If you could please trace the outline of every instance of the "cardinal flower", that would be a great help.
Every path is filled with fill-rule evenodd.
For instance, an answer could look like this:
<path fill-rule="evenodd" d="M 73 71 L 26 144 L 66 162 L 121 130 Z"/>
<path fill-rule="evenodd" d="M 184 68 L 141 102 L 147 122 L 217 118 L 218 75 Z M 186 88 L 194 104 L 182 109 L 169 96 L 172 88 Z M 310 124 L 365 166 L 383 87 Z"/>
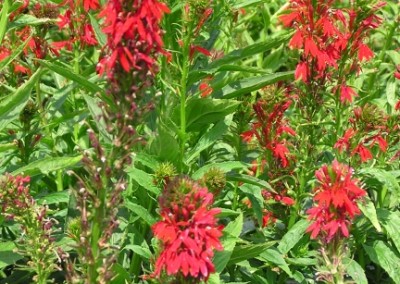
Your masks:
<path fill-rule="evenodd" d="M 222 227 L 217 224 L 218 221 L 216 217 L 220 210 L 211 208 L 213 201 L 213 196 L 206 187 L 202 187 L 194 182 L 187 179 L 178 179 L 166 186 L 164 193 L 160 199 L 160 207 L 162 220 L 153 225 L 152 229 L 155 236 L 162 242 L 162 251 L 157 260 L 155 266 L 154 276 L 160 276 L 163 271 L 168 275 L 174 275 L 178 279 L 181 277 L 197 281 L 207 280 L 211 273 L 215 272 L 215 268 L 212 262 L 214 250 L 222 250 L 223 248 L 219 239 L 222 235 Z"/>
<path fill-rule="evenodd" d="M 349 237 L 349 227 L 354 217 L 360 213 L 357 203 L 366 193 L 359 185 L 358 180 L 352 177 L 352 169 L 346 165 L 340 163 L 335 159 L 331 165 L 325 165 L 316 171 L 315 175 L 319 184 L 314 190 L 315 194 L 314 198 L 315 206 L 308 210 L 309 219 L 313 221 L 307 230 L 311 234 L 311 238 L 315 238 L 319 236 L 328 243 L 337 235 L 341 235 L 345 237 Z"/>

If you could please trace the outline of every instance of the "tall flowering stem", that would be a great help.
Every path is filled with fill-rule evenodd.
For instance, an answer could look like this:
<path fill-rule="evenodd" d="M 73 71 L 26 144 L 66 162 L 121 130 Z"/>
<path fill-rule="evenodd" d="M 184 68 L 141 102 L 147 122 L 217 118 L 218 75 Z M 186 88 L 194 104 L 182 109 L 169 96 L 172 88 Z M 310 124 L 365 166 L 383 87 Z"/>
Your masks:
<path fill-rule="evenodd" d="M 181 38 L 179 41 L 181 48 L 180 52 L 179 65 L 181 76 L 179 82 L 178 92 L 180 101 L 180 131 L 179 135 L 180 141 L 180 167 L 183 171 L 184 163 L 185 146 L 187 139 L 186 127 L 187 129 L 186 114 L 187 85 L 190 68 L 195 51 L 198 51 L 206 55 L 210 55 L 209 51 L 193 43 L 193 39 L 199 36 L 201 29 L 213 11 L 211 7 L 211 0 L 201 0 L 199 1 L 187 0 L 183 6 L 182 17 L 182 23 Z"/>
<path fill-rule="evenodd" d="M 217 224 L 218 220 L 215 216 L 221 211 L 218 209 L 211 209 L 213 202 L 213 194 L 209 192 L 207 188 L 203 187 L 192 181 L 187 179 L 177 178 L 165 187 L 164 191 L 160 199 L 160 213 L 162 220 L 154 224 L 152 228 L 155 236 L 161 241 L 161 252 L 156 261 L 153 277 L 157 277 L 164 281 L 172 276 L 177 282 L 161 282 L 164 283 L 199 283 L 203 280 L 207 280 L 211 273 L 215 272 L 215 268 L 212 262 L 214 251 L 223 249 L 219 239 L 222 235 L 222 227 Z"/>
<path fill-rule="evenodd" d="M 82 161 L 85 171 L 83 175 L 76 175 L 80 189 L 76 191 L 78 207 L 81 212 L 80 236 L 75 236 L 80 263 L 83 268 L 79 271 L 69 271 L 69 282 L 100 283 L 108 283 L 113 276 L 112 267 L 117 258 L 118 248 L 113 246 L 109 242 L 114 230 L 118 227 L 117 215 L 119 206 L 122 201 L 122 192 L 127 186 L 126 175 L 123 169 L 131 163 L 131 153 L 134 146 L 142 142 L 141 137 L 136 133 L 135 126 L 139 124 L 143 113 L 153 109 L 154 100 L 144 103 L 143 98 L 148 94 L 157 70 L 157 57 L 161 54 L 168 55 L 163 49 L 162 32 L 159 25 L 163 15 L 169 11 L 168 7 L 163 3 L 156 0 L 137 0 L 131 1 L 111 0 L 106 2 L 99 14 L 103 21 L 103 31 L 107 37 L 107 41 L 98 64 L 97 69 L 100 75 L 105 75 L 109 84 L 100 104 L 103 113 L 94 119 L 101 121 L 105 128 L 102 135 L 98 135 L 96 130 L 89 129 L 88 134 L 92 149 L 85 151 Z M 97 6 L 97 1 L 84 1 L 86 9 Z"/>
<path fill-rule="evenodd" d="M 28 267 L 37 274 L 32 278 L 35 283 L 42 284 L 48 283 L 48 279 L 51 273 L 58 268 L 55 261 L 57 258 L 56 246 L 52 237 L 53 229 L 53 221 L 47 217 L 47 207 L 38 205 L 29 192 L 29 188 L 30 176 L 13 176 L 8 174 L 0 178 L 0 204 L 2 214 L 8 219 L 12 220 L 21 225 L 21 229 L 23 233 L 17 242 L 18 252 L 23 255 L 29 257 Z"/>
<path fill-rule="evenodd" d="M 356 215 L 360 214 L 360 210 L 357 204 L 367 193 L 359 186 L 359 181 L 352 177 L 352 170 L 349 166 L 341 164 L 335 159 L 331 165 L 325 165 L 314 173 L 318 181 L 318 185 L 314 190 L 315 194 L 314 196 L 315 206 L 307 211 L 312 224 L 308 227 L 307 231 L 311 233 L 311 238 L 320 240 L 321 246 L 321 254 L 326 266 L 320 270 L 319 278 L 330 283 L 344 283 L 344 279 L 345 269 L 342 263 L 343 256 L 345 256 L 345 238 L 350 237 L 349 228 Z"/>
<path fill-rule="evenodd" d="M 324 102 L 327 94 L 331 93 L 335 96 L 336 104 L 336 131 L 340 132 L 341 123 L 340 118 L 345 105 L 351 104 L 358 95 L 347 79 L 359 75 L 363 62 L 372 60 L 374 53 L 365 42 L 371 30 L 376 29 L 381 23 L 382 19 L 376 15 L 377 10 L 386 4 L 382 1 L 352 1 L 348 4 L 344 4 L 340 1 L 302 0 L 290 0 L 288 12 L 280 17 L 284 25 L 295 29 L 295 33 L 289 43 L 289 47 L 300 51 L 300 60 L 296 67 L 295 78 L 304 82 L 304 89 L 299 89 L 305 117 L 311 121 L 316 109 Z"/>

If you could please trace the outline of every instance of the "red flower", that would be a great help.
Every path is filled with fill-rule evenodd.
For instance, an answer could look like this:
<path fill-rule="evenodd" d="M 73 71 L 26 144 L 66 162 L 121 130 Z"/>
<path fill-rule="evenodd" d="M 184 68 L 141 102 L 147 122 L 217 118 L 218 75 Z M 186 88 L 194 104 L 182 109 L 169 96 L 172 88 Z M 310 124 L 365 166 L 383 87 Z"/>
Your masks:
<path fill-rule="evenodd" d="M 342 152 L 344 150 L 348 150 L 350 147 L 350 140 L 356 133 L 356 131 L 354 129 L 350 128 L 351 129 L 346 130 L 345 134 L 335 143 L 334 148 L 340 149 L 339 150 L 339 152 Z"/>
<path fill-rule="evenodd" d="M 346 101 L 350 103 L 353 101 L 353 97 L 358 96 L 358 95 L 352 88 L 347 86 L 348 85 L 343 84 L 340 88 L 340 99 L 342 103 L 345 103 Z"/>
<path fill-rule="evenodd" d="M 95 10 L 99 8 L 100 6 L 98 0 L 84 0 L 84 9 L 86 12 L 92 9 L 93 10 Z"/>
<path fill-rule="evenodd" d="M 222 227 L 217 225 L 217 220 L 216 215 L 221 211 L 218 209 L 209 209 L 213 202 L 213 196 L 206 188 L 186 179 L 181 179 L 166 187 L 164 194 L 160 199 L 160 205 L 162 220 L 153 225 L 152 229 L 156 237 L 161 240 L 163 249 L 156 262 L 155 267 L 154 276 L 160 276 L 164 269 L 168 275 L 175 275 L 179 274 L 185 277 L 201 280 L 207 280 L 211 273 L 216 272 L 212 262 L 213 250 L 222 250 L 223 248 L 219 240 L 222 235 Z"/>
<path fill-rule="evenodd" d="M 281 201 L 282 203 L 288 206 L 291 206 L 295 204 L 295 201 L 291 198 L 286 196 L 282 198 Z"/>
<path fill-rule="evenodd" d="M 262 226 L 263 228 L 268 226 L 268 225 L 272 224 L 276 222 L 276 218 L 274 217 L 273 213 L 264 209 L 263 212 L 262 222 Z"/>
<path fill-rule="evenodd" d="M 284 168 L 288 166 L 288 162 L 287 155 L 290 153 L 287 147 L 282 143 L 276 143 L 272 148 L 273 153 L 274 157 L 280 160 L 282 165 Z"/>
<path fill-rule="evenodd" d="M 335 159 L 331 166 L 323 165 L 315 174 L 319 184 L 314 190 L 315 194 L 314 199 L 316 205 L 307 211 L 310 220 L 315 221 L 308 227 L 307 231 L 311 233 L 311 238 L 316 238 L 319 234 L 324 241 L 330 242 L 334 236 L 340 232 L 344 237 L 349 237 L 349 226 L 352 220 L 360 211 L 356 202 L 364 196 L 366 192 L 358 186 L 358 180 L 352 178 L 352 169 L 346 165 L 338 163 Z"/>
<path fill-rule="evenodd" d="M 400 72 L 395 72 L 394 75 L 395 78 L 400 80 Z"/>
<path fill-rule="evenodd" d="M 104 27 L 103 31 L 107 36 L 106 53 L 101 59 L 98 65 L 98 71 L 101 75 L 105 71 L 111 79 L 115 74 L 115 70 L 119 70 L 120 65 L 127 73 L 133 70 L 145 70 L 153 71 L 156 55 L 160 53 L 167 55 L 163 48 L 163 42 L 161 36 L 162 32 L 160 28 L 159 24 L 162 19 L 164 14 L 170 12 L 166 4 L 155 0 L 132 1 L 114 0 L 106 3 L 99 16 L 104 18 Z"/>
<path fill-rule="evenodd" d="M 253 130 L 250 130 L 246 131 L 239 135 L 242 137 L 243 141 L 247 142 L 247 143 L 251 142 L 253 138 L 255 135 L 254 131 Z"/>
<path fill-rule="evenodd" d="M 365 162 L 373 158 L 373 157 L 370 151 L 361 143 L 352 151 L 352 155 L 354 155 L 356 152 L 360 157 L 362 162 Z"/>
<path fill-rule="evenodd" d="M 400 110 L 400 99 L 395 105 L 395 110 Z"/>
<path fill-rule="evenodd" d="M 378 143 L 378 145 L 381 150 L 381 151 L 386 152 L 388 145 L 388 144 L 384 138 L 380 135 L 378 135 L 373 138 L 374 143 Z"/>
<path fill-rule="evenodd" d="M 360 43 L 358 47 L 358 57 L 361 62 L 364 59 L 368 61 L 369 60 L 374 56 L 374 54 L 370 48 L 367 45 Z"/>
<path fill-rule="evenodd" d="M 299 49 L 303 47 L 303 33 L 299 30 L 298 29 L 292 38 L 289 43 L 289 47 L 294 48 L 295 48 Z"/>
<path fill-rule="evenodd" d="M 84 27 L 84 34 L 81 38 L 81 42 L 82 41 L 88 45 L 97 45 L 97 41 L 94 34 L 93 28 L 90 24 L 86 24 Z"/>
<path fill-rule="evenodd" d="M 308 82 L 309 78 L 309 73 L 310 75 L 309 68 L 309 67 L 307 63 L 305 62 L 300 62 L 297 66 L 295 72 L 295 79 L 298 80 L 300 79 L 306 83 Z"/>
<path fill-rule="evenodd" d="M 207 97 L 212 94 L 213 90 L 214 91 L 212 87 L 211 88 L 210 83 L 213 79 L 213 77 L 212 76 L 208 76 L 202 80 L 199 86 L 199 88 L 201 95 L 202 98 Z"/>

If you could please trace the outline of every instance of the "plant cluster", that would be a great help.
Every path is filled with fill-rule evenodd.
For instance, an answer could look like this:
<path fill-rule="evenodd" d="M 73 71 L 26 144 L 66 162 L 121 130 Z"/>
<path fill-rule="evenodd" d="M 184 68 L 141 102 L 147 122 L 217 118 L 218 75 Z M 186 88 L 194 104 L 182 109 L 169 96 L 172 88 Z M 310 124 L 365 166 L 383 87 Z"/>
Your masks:
<path fill-rule="evenodd" d="M 172 284 L 221 283 L 400 283 L 400 237 L 400 59 L 399 4 L 392 0 L 183 0 L 0 0 L 0 13 L 0 283 L 168 283 Z"/>

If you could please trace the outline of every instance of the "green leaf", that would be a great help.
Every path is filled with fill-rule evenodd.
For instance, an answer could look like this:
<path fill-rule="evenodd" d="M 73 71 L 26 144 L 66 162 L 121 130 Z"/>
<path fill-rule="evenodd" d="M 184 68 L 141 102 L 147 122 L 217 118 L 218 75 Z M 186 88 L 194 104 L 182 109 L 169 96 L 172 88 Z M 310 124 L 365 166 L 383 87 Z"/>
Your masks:
<path fill-rule="evenodd" d="M 262 224 L 263 212 L 262 213 L 264 199 L 261 192 L 262 191 L 262 187 L 257 186 L 250 184 L 244 184 L 238 188 L 243 192 L 243 194 L 244 192 L 251 202 L 252 206 L 252 208 L 257 218 L 258 222 L 258 223 L 261 227 Z"/>
<path fill-rule="evenodd" d="M 150 214 L 147 209 L 142 206 L 138 204 L 136 204 L 130 201 L 125 200 L 125 207 L 134 213 L 141 218 L 150 226 L 152 226 L 155 222 L 156 224 L 156 219 L 152 216 Z"/>
<path fill-rule="evenodd" d="M 2 44 L 2 42 L 6 33 L 7 28 L 8 14 L 10 6 L 10 4 L 9 0 L 4 0 L 3 2 L 2 9 L 0 13 L 0 44 Z"/>
<path fill-rule="evenodd" d="M 298 266 L 314 266 L 318 265 L 318 260 L 315 258 L 304 257 L 301 257 L 297 258 L 286 258 L 286 262 L 293 265 Z"/>
<path fill-rule="evenodd" d="M 13 53 L 9 56 L 1 61 L 0 64 L 0 71 L 1 71 L 16 58 L 19 56 L 19 55 L 24 49 L 27 45 L 31 39 L 31 36 L 27 38 L 19 47 L 15 49 Z"/>
<path fill-rule="evenodd" d="M 215 143 L 228 129 L 232 121 L 233 116 L 229 115 L 223 120 L 219 122 L 211 128 L 202 136 L 194 147 L 189 151 L 187 155 L 186 162 L 188 164 L 194 160 L 194 159 L 198 158 L 200 153 Z"/>
<path fill-rule="evenodd" d="M 386 95 L 387 103 L 393 108 L 394 108 L 397 101 L 396 93 L 397 83 L 397 79 L 395 79 L 394 77 L 392 78 L 386 82 Z"/>
<path fill-rule="evenodd" d="M 242 230 L 243 224 L 243 216 L 241 213 L 234 221 L 229 223 L 223 230 L 224 234 L 222 238 L 223 251 L 216 251 L 214 257 L 213 262 L 215 266 L 216 272 L 221 273 L 224 269 L 228 263 L 230 259 L 237 241 L 240 234 Z"/>
<path fill-rule="evenodd" d="M 263 188 L 274 193 L 276 193 L 276 192 L 271 186 L 268 182 L 265 181 L 252 176 L 245 175 L 241 174 L 228 174 L 227 176 L 227 180 L 230 181 L 236 181 L 245 183 L 258 186 Z"/>
<path fill-rule="evenodd" d="M 42 60 L 38 60 L 42 65 L 46 67 L 60 75 L 64 76 L 64 77 L 77 83 L 83 87 L 87 90 L 93 92 L 98 92 L 102 93 L 103 89 L 101 88 L 96 84 L 90 81 L 85 77 L 81 75 L 77 74 L 61 65 L 57 63 L 53 63 L 48 61 Z"/>
<path fill-rule="evenodd" d="M 268 51 L 279 46 L 287 41 L 291 37 L 291 33 L 288 33 L 275 38 L 271 38 L 266 41 L 247 46 L 242 49 L 235 50 L 226 55 L 225 56 L 210 63 L 207 69 L 216 68 L 223 65 L 227 64 L 231 64 L 236 61 L 261 53 Z"/>
<path fill-rule="evenodd" d="M 129 177 L 136 181 L 138 184 L 147 190 L 151 192 L 157 196 L 160 194 L 160 189 L 155 186 L 154 185 L 153 180 L 153 176 L 143 171 L 133 167 L 132 167 L 127 170 Z"/>
<path fill-rule="evenodd" d="M 232 100 L 227 100 L 207 98 L 201 98 L 193 97 L 186 102 L 186 112 L 187 132 L 195 131 L 199 131 L 205 127 L 209 127 L 209 125 L 220 121 L 230 114 L 234 112 L 238 106 L 239 102 Z M 173 116 L 173 120 L 178 126 L 180 121 L 180 108 L 176 108 Z"/>
<path fill-rule="evenodd" d="M 56 23 L 58 19 L 42 18 L 38 18 L 32 15 L 28 14 L 25 14 L 21 15 L 16 19 L 8 25 L 9 30 L 16 29 L 23 27 L 30 26 L 36 26 L 51 23 Z"/>
<path fill-rule="evenodd" d="M 22 256 L 14 252 L 14 249 L 16 249 L 15 243 L 11 242 L 1 242 L 0 245 L 0 269 L 1 269 L 8 266 L 13 264 L 17 261 L 23 258 Z"/>
<path fill-rule="evenodd" d="M 285 80 L 292 79 L 294 73 L 292 70 L 287 72 L 280 72 L 266 75 L 247 78 L 231 83 L 221 89 L 214 92 L 213 96 L 217 97 L 221 97 L 224 99 L 229 99 L 237 97 L 241 95 L 250 93 L 250 92 L 258 90 L 268 85 L 274 84 L 279 81 Z"/>
<path fill-rule="evenodd" d="M 294 224 L 293 226 L 283 237 L 279 243 L 278 247 L 279 251 L 283 254 L 287 254 L 298 242 L 303 236 L 310 223 L 307 219 L 303 219 Z"/>
<path fill-rule="evenodd" d="M 378 232 L 382 232 L 382 229 L 379 223 L 377 215 L 376 209 L 373 203 L 370 199 L 369 197 L 365 197 L 363 202 L 359 202 L 358 205 L 361 211 L 364 215 L 372 224 L 376 229 Z"/>
<path fill-rule="evenodd" d="M 399 253 L 400 253 L 400 236 L 399 232 L 400 226 L 400 212 L 398 211 L 390 211 L 386 209 L 380 208 L 378 208 L 376 213 L 381 225 L 385 228 L 387 235 L 391 238 Z"/>
<path fill-rule="evenodd" d="M 358 172 L 362 175 L 370 176 L 374 178 L 379 181 L 382 185 L 387 187 L 387 189 L 391 192 L 390 199 L 390 207 L 393 207 L 399 203 L 400 197 L 400 185 L 396 178 L 397 174 L 394 174 L 394 171 L 386 171 L 382 169 L 372 168 L 366 168 L 361 170 Z M 367 184 L 368 187 L 368 179 L 364 180 Z"/>
<path fill-rule="evenodd" d="M 29 99 L 31 90 L 39 79 L 41 75 L 41 69 L 39 68 L 24 84 L 17 89 L 15 93 L 5 98 L 0 104 L 0 131 L 6 127 L 10 122 L 18 118 L 19 115 L 25 106 Z"/>
<path fill-rule="evenodd" d="M 151 155 L 157 157 L 160 162 L 168 161 L 171 162 L 177 161 L 180 151 L 180 147 L 176 138 L 177 137 L 173 135 L 174 131 L 170 129 L 164 125 L 159 126 L 158 136 L 151 142 L 149 151 Z"/>
<path fill-rule="evenodd" d="M 152 254 L 148 247 L 147 247 L 136 245 L 129 244 L 125 246 L 124 249 L 128 249 L 133 251 L 135 253 L 141 256 L 146 259 L 150 259 L 152 255 Z"/>
<path fill-rule="evenodd" d="M 17 175 L 23 173 L 30 176 L 35 176 L 41 174 L 47 174 L 53 171 L 55 171 L 74 167 L 81 161 L 82 157 L 81 155 L 73 157 L 49 157 L 37 160 L 31 163 L 12 172 L 12 175 Z"/>
<path fill-rule="evenodd" d="M 16 144 L 14 143 L 8 143 L 4 144 L 0 144 L 0 153 L 3 152 L 5 152 L 9 150 L 13 150 L 18 149 Z"/>
<path fill-rule="evenodd" d="M 394 252 L 382 241 L 375 241 L 372 246 L 363 245 L 364 248 L 368 255 L 371 260 L 385 270 L 392 279 L 396 284 L 400 284 L 400 260 Z"/>
<path fill-rule="evenodd" d="M 53 204 L 64 203 L 68 203 L 70 198 L 70 192 L 68 191 L 64 191 L 60 192 L 56 192 L 48 194 L 36 200 L 39 205 L 46 204 L 48 205 Z"/>
<path fill-rule="evenodd" d="M 272 241 L 264 243 L 236 246 L 234 249 L 230 259 L 228 263 L 228 265 L 234 264 L 249 259 L 259 256 L 262 252 L 274 245 L 277 241 Z"/>
<path fill-rule="evenodd" d="M 241 212 L 232 210 L 233 209 L 222 208 L 218 208 L 222 211 L 218 214 L 218 218 L 223 218 L 231 216 L 237 216 L 241 214 Z"/>
<path fill-rule="evenodd" d="M 219 273 L 215 273 L 211 274 L 207 281 L 208 284 L 221 284 L 221 282 L 220 278 Z"/>
<path fill-rule="evenodd" d="M 346 271 L 352 278 L 357 284 L 368 284 L 368 281 L 365 274 L 364 270 L 357 262 L 352 259 L 347 258 L 343 258 L 343 263 L 346 267 Z"/>
<path fill-rule="evenodd" d="M 260 254 L 260 258 L 276 265 L 284 271 L 291 277 L 292 277 L 292 273 L 288 265 L 281 254 L 278 250 L 274 248 L 270 248 Z"/>
<path fill-rule="evenodd" d="M 204 174 L 212 168 L 217 168 L 221 170 L 222 172 L 226 173 L 233 170 L 238 169 L 244 169 L 248 167 L 248 165 L 242 162 L 236 161 L 226 161 L 228 162 L 224 162 L 209 164 L 205 165 L 199 169 L 194 173 L 193 172 L 192 178 L 196 180 L 201 178 Z"/>
<path fill-rule="evenodd" d="M 99 25 L 98 21 L 92 14 L 88 13 L 90 20 L 92 26 L 96 37 L 101 47 L 104 47 L 106 44 L 107 40 L 106 36 L 102 31 Z"/>
<path fill-rule="evenodd" d="M 115 276 L 108 282 L 111 284 L 124 284 L 129 283 L 131 279 L 130 275 L 127 270 L 122 265 L 118 263 L 114 263 L 111 269 L 112 269 Z"/>
<path fill-rule="evenodd" d="M 102 120 L 102 113 L 103 115 L 101 108 L 97 105 L 101 102 L 98 98 L 94 98 L 88 95 L 84 94 L 83 96 L 85 100 L 92 117 L 98 128 L 100 133 L 104 139 L 105 138 L 108 142 L 112 141 L 111 135 L 107 132 L 106 128 L 106 124 L 104 120 L 103 118 Z"/>
<path fill-rule="evenodd" d="M 147 154 L 143 152 L 139 152 L 134 158 L 134 163 L 138 162 L 147 167 L 153 170 L 157 167 L 159 162 L 157 161 L 157 157 L 150 155 Z"/>

